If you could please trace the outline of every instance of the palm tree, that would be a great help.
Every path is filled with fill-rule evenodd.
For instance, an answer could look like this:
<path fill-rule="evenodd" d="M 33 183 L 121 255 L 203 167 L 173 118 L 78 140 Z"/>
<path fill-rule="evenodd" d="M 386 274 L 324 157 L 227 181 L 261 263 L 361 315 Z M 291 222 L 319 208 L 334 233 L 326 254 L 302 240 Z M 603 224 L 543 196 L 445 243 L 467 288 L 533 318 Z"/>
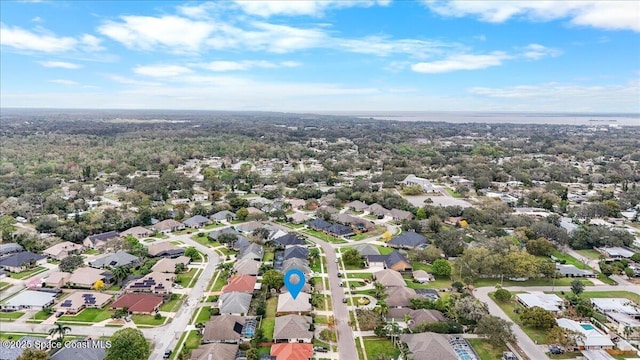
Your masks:
<path fill-rule="evenodd" d="M 374 310 L 376 313 L 382 317 L 384 317 L 387 313 L 388 315 L 389 309 L 388 304 L 383 300 L 379 300 L 377 304 L 378 305 Z"/>
<path fill-rule="evenodd" d="M 112 271 L 113 276 L 116 280 L 119 286 L 122 282 L 130 273 L 130 269 L 124 266 L 120 265 L 115 267 Z"/>
<path fill-rule="evenodd" d="M 53 337 L 57 334 L 59 335 L 59 339 L 58 337 L 59 342 L 62 342 L 66 333 L 69 333 L 71 330 L 71 328 L 61 323 L 57 322 L 54 324 L 57 326 L 49 330 L 49 334 Z"/>
<path fill-rule="evenodd" d="M 376 281 L 374 284 L 373 295 L 376 299 L 381 300 L 382 300 L 387 297 L 386 289 L 383 284 L 380 283 Z"/>

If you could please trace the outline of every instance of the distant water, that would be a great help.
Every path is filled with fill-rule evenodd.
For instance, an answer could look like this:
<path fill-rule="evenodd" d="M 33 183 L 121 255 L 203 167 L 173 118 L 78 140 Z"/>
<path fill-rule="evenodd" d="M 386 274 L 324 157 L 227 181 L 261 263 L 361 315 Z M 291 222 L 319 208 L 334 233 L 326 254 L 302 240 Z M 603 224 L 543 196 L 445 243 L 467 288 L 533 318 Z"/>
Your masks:
<path fill-rule="evenodd" d="M 326 114 L 333 115 L 353 116 L 363 118 L 369 118 L 385 120 L 410 121 L 446 122 L 455 123 L 502 123 L 525 124 L 546 124 L 569 125 L 599 125 L 640 126 L 640 114 L 610 113 L 612 114 L 598 113 L 527 113 L 505 112 L 401 112 L 326 112 Z"/>

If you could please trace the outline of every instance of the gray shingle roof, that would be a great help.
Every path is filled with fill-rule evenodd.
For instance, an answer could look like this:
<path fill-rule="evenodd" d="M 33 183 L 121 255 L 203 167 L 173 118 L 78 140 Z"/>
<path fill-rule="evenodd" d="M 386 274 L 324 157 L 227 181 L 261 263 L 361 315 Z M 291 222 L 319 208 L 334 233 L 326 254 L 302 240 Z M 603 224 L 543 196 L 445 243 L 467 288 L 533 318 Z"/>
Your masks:
<path fill-rule="evenodd" d="M 32 261 L 38 261 L 46 258 L 46 256 L 38 254 L 33 253 L 29 251 L 22 251 L 24 252 L 19 252 L 0 259 L 0 266 L 5 267 L 20 267 L 24 265 L 22 264 L 27 264 Z"/>
<path fill-rule="evenodd" d="M 139 261 L 139 258 L 124 251 L 120 249 L 120 251 L 103 255 L 88 263 L 91 267 L 100 268 L 106 267 L 127 266 L 131 265 Z"/>
<path fill-rule="evenodd" d="M 388 244 L 397 246 L 408 247 L 415 247 L 419 245 L 427 243 L 427 239 L 423 236 L 415 232 L 404 232 L 389 241 Z"/>
<path fill-rule="evenodd" d="M 309 330 L 309 326 L 313 320 L 308 316 L 292 315 L 287 315 L 283 316 L 275 317 L 275 325 L 273 339 L 304 339 L 313 337 L 313 333 Z"/>

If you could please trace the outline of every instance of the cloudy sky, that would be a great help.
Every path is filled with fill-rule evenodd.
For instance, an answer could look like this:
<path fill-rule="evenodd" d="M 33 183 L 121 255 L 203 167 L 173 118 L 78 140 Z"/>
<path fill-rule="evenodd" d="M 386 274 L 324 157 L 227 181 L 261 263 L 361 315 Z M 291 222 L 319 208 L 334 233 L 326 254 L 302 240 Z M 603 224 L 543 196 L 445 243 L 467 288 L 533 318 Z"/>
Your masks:
<path fill-rule="evenodd" d="M 127 108 L 297 111 L 438 111 L 442 110 L 499 111 L 640 112 L 640 2 L 628 1 L 400 1 L 380 0 L 344 1 L 224 1 L 220 2 L 124 1 L 4 1 L 0 1 L 1 27 L 0 91 L 2 107 Z"/>

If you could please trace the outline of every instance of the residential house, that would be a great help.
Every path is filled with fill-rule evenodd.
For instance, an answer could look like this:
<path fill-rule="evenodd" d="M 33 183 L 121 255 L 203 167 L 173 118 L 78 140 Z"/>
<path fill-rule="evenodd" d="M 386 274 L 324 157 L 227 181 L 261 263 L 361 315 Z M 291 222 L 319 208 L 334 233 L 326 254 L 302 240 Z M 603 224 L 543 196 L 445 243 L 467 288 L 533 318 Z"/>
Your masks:
<path fill-rule="evenodd" d="M 14 243 L 4 243 L 0 244 L 0 256 L 4 256 L 5 255 L 14 253 L 24 251 L 24 249 L 20 244 Z"/>
<path fill-rule="evenodd" d="M 318 218 L 313 220 L 306 223 L 307 227 L 314 230 L 319 231 L 326 231 L 330 226 L 331 228 L 332 224 L 322 219 Z"/>
<path fill-rule="evenodd" d="M 192 350 L 190 360 L 235 360 L 238 358 L 236 356 L 238 352 L 239 348 L 239 344 L 215 343 L 200 345 L 197 349 Z"/>
<path fill-rule="evenodd" d="M 427 244 L 427 238 L 417 233 L 412 231 L 407 231 L 409 232 L 404 232 L 388 241 L 388 245 L 391 247 L 398 248 L 412 249 L 424 244 Z"/>
<path fill-rule="evenodd" d="M 402 182 L 402 184 L 407 185 L 420 185 L 425 193 L 432 193 L 437 191 L 437 189 L 429 180 L 415 176 L 414 174 L 409 174 Z"/>
<path fill-rule="evenodd" d="M 399 286 L 403 287 L 407 285 L 405 281 L 400 273 L 394 270 L 388 269 L 384 269 L 386 270 L 381 270 L 374 273 L 373 275 L 374 281 L 378 282 L 386 287 L 394 287 Z"/>
<path fill-rule="evenodd" d="M 238 254 L 237 259 L 251 259 L 260 261 L 264 254 L 264 248 L 260 245 L 256 243 L 252 243 L 240 250 Z"/>
<path fill-rule="evenodd" d="M 171 273 L 175 273 L 177 264 L 182 264 L 186 266 L 191 262 L 191 258 L 186 256 L 180 256 L 176 258 L 163 258 L 156 262 L 151 269 L 154 272 Z"/>
<path fill-rule="evenodd" d="M 353 229 L 351 227 L 339 224 L 334 224 L 325 230 L 326 235 L 327 234 L 336 237 L 338 237 L 350 235 L 354 233 Z"/>
<path fill-rule="evenodd" d="M 199 215 L 195 215 L 186 220 L 183 221 L 183 224 L 188 227 L 193 228 L 201 228 L 205 226 L 210 223 L 209 219 L 203 216 Z"/>
<path fill-rule="evenodd" d="M 412 271 L 412 266 L 408 259 L 397 251 L 393 251 L 392 253 L 385 255 L 371 255 L 365 256 L 365 260 L 370 268 L 375 267 L 381 267 L 401 272 Z"/>
<path fill-rule="evenodd" d="M 390 211 L 385 208 L 379 204 L 375 203 L 371 205 L 366 209 L 370 214 L 378 217 L 381 218 L 387 215 L 390 215 Z"/>
<path fill-rule="evenodd" d="M 251 240 L 241 235 L 238 235 L 236 241 L 233 242 L 233 246 L 232 246 L 234 250 L 239 251 L 247 247 L 252 244 Z"/>
<path fill-rule="evenodd" d="M 276 343 L 282 342 L 297 343 L 311 343 L 313 338 L 313 332 L 309 330 L 313 319 L 309 316 L 304 316 L 292 314 L 290 315 L 280 316 L 275 318 L 275 324 L 273 338 Z"/>
<path fill-rule="evenodd" d="M 355 228 L 359 231 L 364 232 L 369 230 L 375 227 L 375 224 L 370 221 L 363 219 L 359 217 L 348 214 L 343 213 L 339 213 L 332 216 L 332 220 L 338 223 Z"/>
<path fill-rule="evenodd" d="M 526 308 L 533 307 L 537 306 L 543 309 L 551 312 L 555 314 L 559 313 L 563 308 L 563 300 L 555 294 L 533 293 L 525 293 L 521 294 L 516 294 L 516 301 Z"/>
<path fill-rule="evenodd" d="M 29 251 L 25 251 L 21 252 L 17 252 L 2 258 L 0 258 L 0 267 L 6 271 L 15 273 L 19 273 L 26 270 L 37 266 L 46 264 L 47 260 L 47 257 L 43 255 L 33 253 Z"/>
<path fill-rule="evenodd" d="M 125 292 L 130 293 L 150 293 L 164 296 L 170 293 L 172 285 L 175 280 L 175 275 L 173 274 L 156 272 L 152 272 L 139 279 L 135 280 L 128 283 L 125 288 Z"/>
<path fill-rule="evenodd" d="M 224 314 L 226 315 L 214 316 L 205 325 L 203 332 L 202 340 L 203 344 L 214 343 L 232 343 L 237 344 L 241 342 L 243 338 L 243 329 L 246 323 L 246 319 L 242 316 Z"/>
<path fill-rule="evenodd" d="M 71 275 L 71 273 L 58 271 L 56 272 L 52 272 L 44 281 L 45 286 L 55 288 L 60 288 L 66 285 L 67 282 Z"/>
<path fill-rule="evenodd" d="M 306 275 L 312 272 L 309 266 L 309 261 L 306 259 L 294 258 L 290 258 L 283 261 L 282 266 L 282 272 L 285 273 L 292 269 L 297 269 L 301 271 Z"/>
<path fill-rule="evenodd" d="M 412 359 L 417 360 L 457 360 L 461 359 L 451 345 L 447 335 L 428 332 L 413 334 L 404 334 L 400 336 L 400 341 L 406 343 L 411 355 Z"/>
<path fill-rule="evenodd" d="M 310 301 L 311 297 L 308 293 L 300 292 L 296 298 L 294 299 L 289 292 L 278 295 L 277 314 L 308 314 L 311 312 L 312 308 Z"/>
<path fill-rule="evenodd" d="M 257 278 L 255 276 L 245 275 L 237 275 L 229 278 L 227 285 L 222 288 L 222 293 L 238 292 L 251 293 L 256 289 L 256 284 L 259 289 L 259 284 L 257 284 Z"/>
<path fill-rule="evenodd" d="M 304 240 L 300 239 L 297 235 L 293 234 L 288 234 L 283 236 L 282 236 L 275 239 L 273 241 L 276 246 L 285 247 L 293 245 L 304 245 L 306 244 Z"/>
<path fill-rule="evenodd" d="M 8 341 L 4 341 L 0 342 L 0 358 L 3 360 L 15 360 L 21 357 L 26 349 L 46 349 L 51 346 L 51 340 L 39 337 L 26 336 L 22 336 L 18 339 L 17 344 L 22 344 L 22 346 L 16 346 L 12 343 Z"/>
<path fill-rule="evenodd" d="M 398 209 L 393 209 L 390 211 L 390 215 L 395 222 L 400 222 L 408 220 L 412 220 L 414 217 L 412 213 L 410 212 Z"/>
<path fill-rule="evenodd" d="M 246 208 L 248 213 L 248 217 L 253 216 L 262 215 L 266 214 L 263 211 L 255 207 L 251 206 L 250 206 Z"/>
<path fill-rule="evenodd" d="M 597 275 L 591 270 L 580 269 L 573 265 L 565 264 L 560 264 L 556 263 L 556 268 L 558 272 L 561 276 L 568 277 L 594 277 Z"/>
<path fill-rule="evenodd" d="M 150 227 L 152 231 L 153 230 L 159 233 L 164 234 L 168 234 L 172 232 L 183 230 L 185 229 L 185 225 L 176 220 L 170 219 L 166 219 L 155 224 Z"/>
<path fill-rule="evenodd" d="M 290 246 L 285 249 L 284 254 L 284 258 L 285 260 L 293 258 L 306 259 L 308 259 L 309 255 L 309 251 L 307 247 L 295 245 L 294 246 Z"/>
<path fill-rule="evenodd" d="M 163 242 L 156 242 L 149 245 L 147 249 L 148 254 L 152 257 L 164 257 L 175 258 L 184 255 L 185 249 L 177 246 L 168 241 Z"/>
<path fill-rule="evenodd" d="M 388 296 L 387 303 L 390 308 L 395 307 L 410 307 L 410 300 L 416 298 L 420 298 L 420 297 L 415 290 L 404 286 L 399 286 L 395 287 L 391 287 L 387 288 Z"/>
<path fill-rule="evenodd" d="M 239 235 L 239 232 L 234 229 L 235 228 L 230 227 L 226 227 L 226 228 L 221 229 L 210 232 L 208 236 L 210 239 L 217 240 L 221 235 L 226 234 Z"/>
<path fill-rule="evenodd" d="M 39 310 L 53 304 L 58 294 L 59 293 L 30 290 L 25 290 L 12 297 L 0 304 L 0 308 L 4 311 L 17 311 L 27 309 Z"/>
<path fill-rule="evenodd" d="M 48 256 L 50 258 L 57 260 L 61 260 L 72 254 L 77 254 L 82 252 L 84 248 L 81 244 L 76 244 L 68 241 L 64 241 L 66 242 L 59 243 L 48 248 L 43 251 L 43 254 Z"/>
<path fill-rule="evenodd" d="M 241 259 L 236 262 L 233 266 L 234 272 L 241 275 L 258 275 L 260 266 L 262 262 L 251 259 Z"/>
<path fill-rule="evenodd" d="M 303 213 L 297 212 L 295 212 L 292 214 L 287 215 L 287 221 L 292 223 L 295 224 L 301 224 L 306 222 L 310 220 L 312 218 L 308 215 Z"/>
<path fill-rule="evenodd" d="M 160 296 L 148 294 L 132 293 L 128 293 L 122 295 L 113 302 L 110 307 L 113 309 L 120 309 L 127 308 L 130 314 L 152 314 L 157 312 L 164 301 L 164 297 Z"/>
<path fill-rule="evenodd" d="M 67 280 L 67 285 L 71 287 L 78 288 L 92 288 L 97 281 L 102 281 L 106 284 L 111 275 L 108 272 L 102 269 L 97 269 L 89 267 L 81 267 L 74 270 Z"/>
<path fill-rule="evenodd" d="M 85 248 L 96 249 L 100 249 L 104 248 L 109 240 L 115 239 L 119 238 L 119 233 L 115 231 L 112 231 L 88 236 L 84 239 L 83 244 Z"/>
<path fill-rule="evenodd" d="M 136 256 L 130 254 L 125 251 L 120 250 L 115 253 L 110 253 L 101 255 L 88 263 L 90 267 L 97 268 L 114 268 L 118 266 L 131 267 L 135 266 L 140 263 L 140 259 Z"/>
<path fill-rule="evenodd" d="M 417 309 L 418 310 L 413 310 L 408 313 L 411 319 L 408 323 L 410 329 L 415 330 L 419 326 L 426 323 L 444 322 L 448 320 L 445 317 L 441 312 L 437 310 Z"/>
<path fill-rule="evenodd" d="M 69 314 L 75 314 L 86 308 L 101 308 L 107 304 L 112 299 L 112 295 L 99 292 L 75 292 L 70 295 L 54 306 L 55 312 L 63 312 Z"/>
<path fill-rule="evenodd" d="M 138 239 L 142 239 L 150 237 L 153 235 L 153 231 L 144 227 L 140 226 L 136 226 L 126 230 L 120 233 L 120 238 L 125 238 L 129 236 L 132 236 Z"/>
<path fill-rule="evenodd" d="M 306 343 L 280 343 L 272 345 L 270 351 L 271 359 L 280 360 L 307 360 L 312 359 L 313 355 L 313 345 Z"/>
<path fill-rule="evenodd" d="M 560 318 L 555 320 L 559 327 L 578 333 L 577 342 L 578 348 L 582 350 L 595 350 L 612 349 L 614 345 L 609 336 L 599 330 L 592 324 L 586 323 L 582 323 L 566 318 Z"/>
<path fill-rule="evenodd" d="M 244 315 L 248 314 L 252 297 L 252 294 L 243 292 L 229 292 L 221 295 L 219 299 L 218 305 L 220 314 L 228 314 L 244 316 Z"/>
<path fill-rule="evenodd" d="M 380 255 L 380 253 L 379 249 L 375 246 L 371 244 L 362 244 L 354 247 L 358 252 L 363 257 L 371 255 Z"/>
<path fill-rule="evenodd" d="M 627 247 L 603 247 L 601 248 L 596 248 L 596 250 L 608 258 L 613 259 L 628 259 L 632 257 L 636 252 Z"/>
<path fill-rule="evenodd" d="M 594 309 L 603 314 L 610 320 L 610 323 L 616 326 L 618 333 L 626 335 L 627 331 L 631 331 L 626 338 L 636 338 L 640 337 L 640 309 L 637 304 L 630 300 L 623 298 L 592 298 L 590 302 L 594 305 Z"/>
<path fill-rule="evenodd" d="M 368 207 L 368 205 L 358 200 L 355 200 L 344 205 L 344 207 L 350 209 L 354 211 L 360 212 L 364 212 Z"/>
<path fill-rule="evenodd" d="M 304 208 L 306 204 L 306 201 L 302 199 L 292 198 L 287 198 L 289 199 L 285 199 L 285 202 L 290 204 L 291 205 L 291 209 L 296 209 L 300 210 Z"/>
<path fill-rule="evenodd" d="M 431 281 L 435 280 L 434 279 L 433 275 L 430 274 L 423 270 L 416 270 L 418 271 L 413 271 L 412 275 L 415 281 L 419 283 L 425 283 Z"/>
<path fill-rule="evenodd" d="M 191 199 L 196 202 L 200 202 L 207 201 L 208 199 L 208 194 L 204 194 L 200 193 L 202 194 L 194 194 Z"/>
<path fill-rule="evenodd" d="M 220 222 L 221 221 L 225 221 L 230 222 L 236 219 L 237 218 L 236 214 L 232 212 L 227 210 L 217 212 L 209 217 L 211 220 Z"/>
<path fill-rule="evenodd" d="M 50 360 L 103 360 L 106 356 L 106 347 L 98 346 L 93 345 L 92 340 L 73 340 L 64 343 L 66 344 L 51 356 Z"/>
<path fill-rule="evenodd" d="M 254 232 L 254 231 L 263 227 L 264 227 L 264 223 L 257 221 L 253 221 L 245 223 L 235 226 L 236 231 L 237 231 L 243 234 L 250 234 Z"/>

